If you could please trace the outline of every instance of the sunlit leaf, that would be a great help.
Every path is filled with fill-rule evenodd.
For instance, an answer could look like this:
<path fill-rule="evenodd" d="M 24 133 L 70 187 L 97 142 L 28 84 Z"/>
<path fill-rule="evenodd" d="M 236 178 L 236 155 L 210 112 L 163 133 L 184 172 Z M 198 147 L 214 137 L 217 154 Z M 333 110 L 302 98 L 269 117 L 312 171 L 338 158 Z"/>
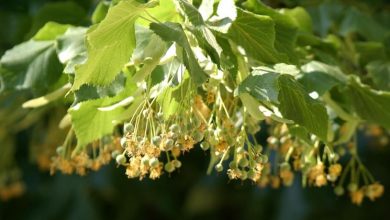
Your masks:
<path fill-rule="evenodd" d="M 130 59 L 135 47 L 135 22 L 139 15 L 143 13 L 145 9 L 150 6 L 147 4 L 141 4 L 133 0 L 123 1 L 110 9 L 105 19 L 94 28 L 87 34 L 88 50 L 88 58 L 86 63 L 82 65 L 76 70 L 76 74 L 72 90 L 78 90 L 82 84 L 90 84 L 100 86 L 106 85 L 113 81 L 123 67 Z"/>

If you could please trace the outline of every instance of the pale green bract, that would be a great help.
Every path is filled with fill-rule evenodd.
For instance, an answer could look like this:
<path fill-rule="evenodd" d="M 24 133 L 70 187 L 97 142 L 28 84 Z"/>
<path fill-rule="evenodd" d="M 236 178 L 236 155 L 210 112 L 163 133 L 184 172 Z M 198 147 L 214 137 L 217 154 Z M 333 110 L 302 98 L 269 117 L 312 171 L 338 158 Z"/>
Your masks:
<path fill-rule="evenodd" d="M 98 99 L 81 102 L 72 107 L 68 110 L 71 116 L 73 128 L 75 132 L 78 141 L 77 144 L 77 149 L 81 150 L 85 146 L 93 141 L 97 140 L 105 135 L 111 134 L 113 130 L 116 125 L 122 122 L 120 117 L 122 113 L 126 110 L 123 106 L 105 111 L 100 108 L 104 107 L 109 106 L 114 104 L 132 95 L 136 89 L 135 84 L 131 83 L 126 83 L 126 89 L 122 91 L 117 95 L 113 97 L 106 97 Z"/>

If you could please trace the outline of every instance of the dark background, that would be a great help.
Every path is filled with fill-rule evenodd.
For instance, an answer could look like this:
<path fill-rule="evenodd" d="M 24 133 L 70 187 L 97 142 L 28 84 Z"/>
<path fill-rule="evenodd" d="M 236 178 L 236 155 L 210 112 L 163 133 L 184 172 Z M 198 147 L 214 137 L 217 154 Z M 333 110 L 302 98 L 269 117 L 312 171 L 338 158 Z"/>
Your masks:
<path fill-rule="evenodd" d="M 390 197 L 388 191 L 390 184 L 390 145 L 379 148 L 370 144 L 370 139 L 361 134 L 359 140 L 359 150 L 363 161 L 376 178 L 385 186 L 385 195 L 375 202 L 364 201 L 361 207 L 353 206 L 347 196 L 337 197 L 330 186 L 319 189 L 315 188 L 302 188 L 298 176 L 291 188 L 272 189 L 268 188 L 262 189 L 248 182 L 229 181 L 225 175 L 214 174 L 207 176 L 208 155 L 198 148 L 182 158 L 183 164 L 181 169 L 170 176 L 164 175 L 158 181 L 127 179 L 122 168 L 116 168 L 114 162 L 95 173 L 91 173 L 85 177 L 60 175 L 50 176 L 48 172 L 42 172 L 29 160 L 28 141 L 32 131 L 28 129 L 16 135 L 17 145 L 15 157 L 23 173 L 23 180 L 26 186 L 26 191 L 21 197 L 5 202 L 0 200 L 0 220 L 17 219 L 170 219 L 315 219 L 387 219 L 390 212 Z M 76 1 L 66 6 L 63 1 L 33 0 L 0 0 L 0 55 L 14 45 L 28 39 L 48 20 L 79 25 L 89 25 L 88 18 L 97 2 L 92 0 Z M 275 5 L 293 6 L 301 1 L 271 1 Z M 67 17 L 55 12 L 56 10 L 67 10 Z M 372 1 L 380 5 L 386 1 Z"/>

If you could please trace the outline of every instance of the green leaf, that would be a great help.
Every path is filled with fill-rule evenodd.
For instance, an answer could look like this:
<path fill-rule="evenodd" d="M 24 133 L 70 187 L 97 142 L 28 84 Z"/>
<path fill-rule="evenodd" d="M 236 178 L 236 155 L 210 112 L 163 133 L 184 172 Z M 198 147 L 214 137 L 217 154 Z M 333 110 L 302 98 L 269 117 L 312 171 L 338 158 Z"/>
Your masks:
<path fill-rule="evenodd" d="M 292 120 L 299 125 L 303 126 L 310 132 L 316 135 L 324 141 L 327 141 L 328 123 L 328 116 L 325 107 L 320 102 L 315 100 L 310 97 L 299 83 L 295 81 L 293 77 L 289 75 L 281 75 L 278 80 L 279 85 L 280 89 L 278 97 L 280 103 L 279 108 L 283 116 L 288 119 Z"/>
<path fill-rule="evenodd" d="M 268 103 L 279 104 L 278 98 L 279 88 L 278 82 L 278 78 L 280 74 L 288 74 L 294 76 L 298 74 L 299 70 L 293 65 L 289 65 L 282 63 L 277 63 L 272 68 L 265 66 L 253 67 L 253 70 L 249 76 L 245 78 L 243 82 L 242 81 L 238 88 L 239 93 L 247 92 L 259 100 Z"/>
<path fill-rule="evenodd" d="M 260 104 L 256 99 L 247 93 L 242 93 L 240 94 L 239 95 L 240 99 L 247 112 L 256 120 L 263 120 L 265 117 L 263 113 L 261 112 L 259 108 Z"/>
<path fill-rule="evenodd" d="M 163 114 L 165 119 L 167 120 L 171 116 L 177 113 L 180 109 L 183 99 L 183 90 L 186 91 L 188 90 L 190 81 L 189 81 L 187 77 L 182 83 L 177 86 L 172 87 L 168 86 L 164 86 L 166 87 L 162 93 L 158 96 L 157 101 L 161 105 Z"/>
<path fill-rule="evenodd" d="M 39 41 L 55 40 L 58 36 L 62 35 L 66 32 L 69 27 L 71 27 L 70 25 L 66 25 L 60 24 L 53 22 L 48 22 L 37 32 L 33 38 L 34 40 Z"/>
<path fill-rule="evenodd" d="M 376 61 L 369 63 L 366 67 L 368 74 L 373 80 L 376 86 L 380 89 L 390 91 L 390 62 L 388 61 Z"/>
<path fill-rule="evenodd" d="M 298 81 L 303 85 L 306 91 L 310 93 L 315 91 L 319 96 L 323 95 L 330 90 L 335 86 L 340 85 L 347 85 L 347 79 L 344 73 L 337 67 L 316 61 L 311 61 L 301 67 L 303 73 L 298 77 Z"/>
<path fill-rule="evenodd" d="M 220 0 L 220 1 L 217 8 L 217 15 L 221 18 L 228 18 L 231 22 L 235 20 L 237 17 L 237 8 L 235 5 L 235 1 L 233 0 Z"/>
<path fill-rule="evenodd" d="M 2 86 L 1 90 L 14 90 L 31 89 L 38 92 L 44 92 L 58 80 L 62 72 L 62 66 L 57 57 L 54 45 L 54 41 L 38 41 L 30 40 L 14 47 L 6 52 L 0 61 L 1 70 Z"/>
<path fill-rule="evenodd" d="M 132 62 L 133 60 L 134 64 L 139 64 L 145 62 L 149 62 L 150 64 L 151 59 L 155 60 L 155 62 L 158 62 L 161 57 L 165 53 L 167 48 L 167 44 L 157 35 L 152 31 L 141 26 L 136 26 L 136 41 L 137 41 L 135 49 L 132 58 Z"/>
<path fill-rule="evenodd" d="M 231 26 L 233 22 L 237 17 L 237 8 L 235 4 L 234 0 L 220 0 L 218 4 L 216 14 L 216 16 L 212 16 L 207 22 L 208 27 L 214 30 L 224 34 L 228 33 L 228 31 Z"/>
<path fill-rule="evenodd" d="M 126 78 L 124 74 L 119 74 L 116 78 L 110 85 L 102 87 L 98 86 L 97 87 L 89 85 L 85 85 L 81 86 L 79 90 L 75 91 L 75 99 L 74 103 L 77 103 L 95 99 L 98 99 L 106 97 L 113 97 L 117 95 L 123 90 L 124 90 L 126 83 Z"/>
<path fill-rule="evenodd" d="M 202 2 L 198 9 L 203 19 L 204 20 L 208 20 L 206 19 L 210 18 L 214 11 L 213 4 L 214 6 L 214 0 L 202 0 Z"/>
<path fill-rule="evenodd" d="M 99 23 L 104 19 L 108 12 L 109 8 L 109 3 L 107 1 L 103 0 L 101 0 L 94 11 L 91 18 L 93 24 L 95 24 Z"/>
<path fill-rule="evenodd" d="M 200 47 L 204 49 L 209 54 L 211 58 L 215 63 L 219 64 L 219 57 L 222 51 L 221 47 L 218 44 L 216 39 L 214 35 L 211 31 L 206 25 L 200 13 L 193 5 L 189 3 L 185 0 L 179 0 L 178 3 L 184 14 L 188 19 L 193 26 L 190 27 L 190 31 L 194 34 L 198 41 Z"/>
<path fill-rule="evenodd" d="M 358 59 L 360 65 L 363 66 L 367 65 L 370 62 L 377 60 L 386 60 L 386 50 L 384 44 L 381 42 L 368 41 L 370 42 L 357 42 L 354 44 Z"/>
<path fill-rule="evenodd" d="M 67 1 L 67 2 L 64 1 L 60 2 L 51 2 L 47 3 L 40 8 L 36 13 L 33 19 L 30 31 L 27 35 L 29 37 L 33 36 L 37 31 L 49 21 L 64 24 L 80 25 L 87 20 L 87 14 L 85 10 L 80 6 L 74 2 Z"/>
<path fill-rule="evenodd" d="M 150 39 L 149 44 L 144 47 L 144 55 L 148 58 L 144 60 L 143 65 L 135 74 L 132 78 L 133 82 L 139 82 L 147 78 L 160 62 L 160 58 L 164 55 L 167 49 L 166 44 L 160 37 L 155 34 L 153 34 Z"/>
<path fill-rule="evenodd" d="M 218 44 L 216 39 L 214 35 L 204 22 L 202 16 L 196 8 L 191 4 L 184 0 L 178 0 L 180 7 L 187 18 L 192 23 L 193 27 L 190 27 L 190 31 L 194 34 L 198 41 L 200 47 L 207 51 L 211 58 L 215 63 L 219 64 L 219 57 L 222 51 L 222 49 Z"/>
<path fill-rule="evenodd" d="M 245 4 L 245 6 L 255 13 L 260 15 L 264 15 L 268 16 L 273 19 L 274 25 L 274 43 L 272 44 L 278 52 L 282 53 L 288 56 L 287 60 L 280 60 L 280 62 L 285 62 L 289 61 L 297 64 L 297 56 L 295 52 L 295 44 L 297 37 L 298 27 L 290 16 L 282 14 L 275 10 L 266 6 L 266 5 L 256 0 L 248 0 Z"/>
<path fill-rule="evenodd" d="M 72 120 L 72 125 L 76 135 L 77 139 L 77 150 L 92 142 L 104 136 L 112 133 L 115 126 L 121 122 L 119 121 L 121 114 L 125 111 L 125 107 L 120 107 L 112 109 L 108 111 L 101 110 L 100 108 L 112 105 L 132 95 L 136 88 L 136 85 L 131 84 L 127 84 L 126 89 L 114 97 L 108 97 L 82 102 L 70 108 L 68 111 L 71 116 Z"/>
<path fill-rule="evenodd" d="M 320 97 L 335 86 L 341 84 L 341 82 L 335 78 L 330 75 L 323 72 L 310 72 L 306 73 L 303 73 L 303 74 L 298 80 L 304 87 L 307 92 L 311 93 L 312 92 L 316 92 Z"/>
<path fill-rule="evenodd" d="M 258 100 L 263 101 L 270 102 L 278 104 L 279 103 L 278 98 L 279 89 L 278 80 L 279 74 L 277 73 L 270 72 L 263 74 L 257 74 L 255 71 L 242 82 L 239 87 L 239 93 L 245 93 L 245 92 L 250 94 Z"/>
<path fill-rule="evenodd" d="M 321 37 L 325 37 L 328 33 L 331 28 L 337 24 L 334 23 L 338 23 L 342 18 L 344 12 L 345 14 L 345 8 L 342 4 L 332 1 L 326 1 L 322 3 L 320 4 L 322 5 L 307 8 L 310 14 L 313 21 L 313 26 L 315 33 L 318 33 Z"/>
<path fill-rule="evenodd" d="M 132 55 L 132 61 L 136 64 L 142 63 L 148 56 L 149 58 L 148 54 L 145 54 L 145 49 L 151 41 L 151 38 L 154 33 L 153 31 L 149 29 L 142 26 L 138 26 L 138 24 L 135 28 L 136 44 L 136 46 Z"/>
<path fill-rule="evenodd" d="M 297 77 L 298 81 L 302 84 L 306 91 L 310 93 L 315 91 L 319 96 L 323 95 L 334 87 L 338 85 L 346 85 L 348 80 L 344 73 L 337 67 L 316 61 L 311 61 L 301 67 L 302 71 L 301 75 Z"/>
<path fill-rule="evenodd" d="M 291 135 L 294 136 L 298 137 L 299 139 L 304 141 L 308 144 L 312 144 L 310 140 L 310 136 L 306 129 L 305 128 L 295 124 L 288 126 L 288 129 Z"/>
<path fill-rule="evenodd" d="M 199 12 L 194 6 L 185 0 L 177 0 L 178 4 L 182 10 L 185 15 L 191 23 L 195 26 L 197 26 L 204 25 L 204 21 L 201 14 Z"/>
<path fill-rule="evenodd" d="M 357 128 L 359 124 L 359 121 L 355 120 L 349 120 L 344 123 L 341 128 L 343 131 L 336 141 L 334 141 L 334 145 L 342 144 L 346 143 L 351 140 L 351 139 L 355 133 Z"/>
<path fill-rule="evenodd" d="M 238 70 L 238 63 L 237 58 L 233 51 L 229 42 L 227 39 L 221 37 L 217 37 L 216 39 L 218 43 L 218 45 L 220 45 L 222 49 L 222 52 L 220 58 L 220 64 L 222 69 L 229 72 L 233 80 L 236 80 L 236 78 Z"/>
<path fill-rule="evenodd" d="M 211 31 L 210 29 L 205 26 L 197 26 L 199 27 L 192 28 L 191 31 L 194 35 L 195 36 L 200 47 L 206 51 L 206 52 L 210 57 L 213 62 L 217 64 L 220 64 L 220 57 L 222 52 L 222 48 L 221 47 L 218 43 L 214 35 Z"/>
<path fill-rule="evenodd" d="M 81 54 L 83 54 L 86 52 L 86 48 L 84 40 L 86 35 L 87 29 L 82 27 L 71 27 L 65 32 L 63 36 L 59 37 L 57 40 L 57 49 L 58 57 L 62 64 L 63 63 L 67 63 Z"/>
<path fill-rule="evenodd" d="M 177 23 L 167 22 L 163 23 L 151 23 L 150 28 L 166 42 L 175 42 L 184 49 L 184 55 L 183 57 L 184 63 L 189 72 L 192 79 L 196 84 L 202 84 L 206 79 L 206 74 L 199 64 L 192 50 L 185 33 L 181 25 Z"/>
<path fill-rule="evenodd" d="M 352 7 L 345 12 L 345 16 L 343 20 L 340 25 L 339 33 L 344 36 L 346 36 L 352 32 L 356 32 L 368 40 L 382 41 L 389 32 L 389 30 L 382 26 L 378 23 L 369 15 L 363 13 L 359 11 L 356 8 Z"/>
<path fill-rule="evenodd" d="M 288 57 L 280 53 L 275 49 L 275 34 L 274 23 L 272 19 L 268 16 L 257 15 L 250 12 L 245 11 L 241 9 L 237 8 L 237 17 L 228 30 L 227 37 L 233 41 L 237 46 L 241 46 L 245 51 L 248 56 L 256 60 L 266 63 L 274 63 L 283 62 L 287 61 Z"/>
<path fill-rule="evenodd" d="M 292 19 L 293 19 L 295 26 L 297 26 L 300 30 L 308 33 L 312 33 L 313 29 L 313 26 L 311 18 L 307 11 L 303 8 L 301 7 L 295 7 L 297 8 L 289 9 L 283 9 L 282 13 L 287 15 Z"/>
<path fill-rule="evenodd" d="M 147 14 L 148 14 L 152 16 L 160 22 L 164 22 L 168 21 L 173 22 L 181 22 L 181 18 L 179 13 L 177 12 L 176 7 L 174 1 L 176 0 L 159 0 L 159 5 L 156 7 L 147 9 Z M 136 22 L 144 26 L 149 26 L 151 23 L 147 20 L 142 19 Z"/>
<path fill-rule="evenodd" d="M 157 19 L 162 22 L 170 21 L 171 22 L 177 22 L 181 21 L 180 16 L 177 11 L 174 2 L 174 0 L 160 0 L 159 2 L 159 6 L 154 8 L 148 9 L 148 13 Z"/>
<path fill-rule="evenodd" d="M 138 3 L 134 0 L 122 1 L 108 11 L 108 13 L 104 20 L 100 23 L 87 34 L 88 50 L 88 57 L 87 62 L 80 66 L 76 71 L 75 79 L 72 90 L 78 90 L 82 84 L 90 84 L 98 86 L 102 86 L 107 85 L 113 81 L 123 67 L 130 59 L 135 47 L 135 29 L 134 25 L 137 18 L 144 12 L 147 7 L 154 4 L 154 2 L 143 4 Z"/>
<path fill-rule="evenodd" d="M 367 86 L 360 83 L 355 78 L 351 77 L 350 83 L 347 90 L 349 97 L 353 107 L 356 112 L 361 118 L 381 125 L 388 129 L 390 129 L 390 92 L 377 91 L 372 89 Z"/>
<path fill-rule="evenodd" d="M 86 53 L 82 53 L 78 55 L 77 55 L 72 59 L 67 62 L 65 67 L 63 71 L 66 74 L 75 74 L 76 70 L 76 66 L 77 67 L 81 64 L 85 63 L 87 59 L 87 57 Z"/>

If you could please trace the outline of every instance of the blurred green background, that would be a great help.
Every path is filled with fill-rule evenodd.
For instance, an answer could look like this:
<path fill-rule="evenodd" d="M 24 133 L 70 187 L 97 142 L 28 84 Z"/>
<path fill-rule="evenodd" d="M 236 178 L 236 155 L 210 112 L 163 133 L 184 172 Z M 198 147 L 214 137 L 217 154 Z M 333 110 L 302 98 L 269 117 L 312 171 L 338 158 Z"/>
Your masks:
<path fill-rule="evenodd" d="M 361 207 L 353 206 L 347 196 L 337 197 L 330 186 L 321 189 L 301 187 L 300 178 L 296 178 L 292 187 L 275 190 L 269 188 L 261 189 L 249 182 L 229 181 L 225 175 L 213 174 L 207 177 L 208 155 L 198 148 L 183 157 L 183 167 L 171 176 L 165 175 L 157 181 L 143 180 L 128 180 L 124 173 L 124 169 L 118 168 L 112 163 L 95 173 L 91 173 L 85 177 L 56 174 L 51 177 L 48 172 L 39 171 L 38 166 L 31 162 L 28 147 L 32 132 L 32 127 L 17 133 L 14 138 L 16 142 L 14 156 L 22 172 L 26 190 L 22 196 L 8 201 L 0 201 L 0 220 L 17 219 L 157 219 L 275 219 L 279 220 L 310 219 L 387 219 L 389 214 L 390 195 L 386 192 L 390 185 L 390 146 L 378 148 L 368 137 L 360 134 L 359 148 L 363 161 L 376 177 L 385 187 L 385 195 L 375 202 L 365 201 Z M 90 0 L 59 1 L 37 0 L 0 0 L 0 56 L 12 46 L 28 39 L 48 21 L 53 21 L 78 25 L 90 25 L 89 17 L 98 1 Z M 268 1 L 269 5 L 291 7 L 309 1 L 287 0 L 285 1 Z M 369 4 L 373 7 L 389 7 L 386 1 L 361 1 Z M 345 1 L 354 5 L 358 1 Z"/>

